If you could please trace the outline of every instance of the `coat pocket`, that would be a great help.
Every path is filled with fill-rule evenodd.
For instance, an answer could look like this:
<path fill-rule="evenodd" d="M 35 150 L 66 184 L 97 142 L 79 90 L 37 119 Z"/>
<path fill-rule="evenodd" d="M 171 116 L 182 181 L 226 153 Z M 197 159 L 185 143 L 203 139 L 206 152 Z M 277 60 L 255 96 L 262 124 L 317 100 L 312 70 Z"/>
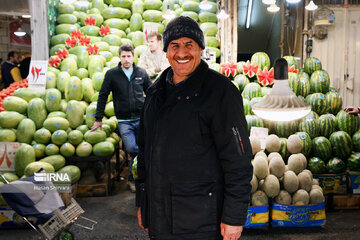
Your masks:
<path fill-rule="evenodd" d="M 215 231 L 217 230 L 217 204 L 215 188 L 215 182 L 204 182 L 198 183 L 180 183 L 172 184 L 172 225 L 173 234 L 192 233 Z"/>

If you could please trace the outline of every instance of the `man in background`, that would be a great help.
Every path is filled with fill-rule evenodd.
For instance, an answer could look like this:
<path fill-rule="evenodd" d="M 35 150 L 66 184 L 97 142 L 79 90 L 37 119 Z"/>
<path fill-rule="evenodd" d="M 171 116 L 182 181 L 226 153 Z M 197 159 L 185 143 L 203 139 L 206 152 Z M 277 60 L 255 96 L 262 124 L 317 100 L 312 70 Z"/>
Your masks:
<path fill-rule="evenodd" d="M 157 76 L 165 69 L 170 66 L 168 60 L 167 60 L 165 52 L 163 52 L 161 45 L 162 40 L 162 36 L 157 32 L 151 32 L 147 35 L 146 39 L 149 47 L 140 57 L 138 64 L 139 67 L 144 68 L 152 80 L 156 79 Z"/>
<path fill-rule="evenodd" d="M 11 83 L 16 82 L 23 80 L 21 76 L 20 70 L 18 67 L 19 62 L 20 64 L 21 57 L 19 53 L 14 51 L 12 51 L 8 53 L 8 59 L 2 64 L 1 69 L 2 81 L 4 84 L 4 88 L 8 88 Z"/>

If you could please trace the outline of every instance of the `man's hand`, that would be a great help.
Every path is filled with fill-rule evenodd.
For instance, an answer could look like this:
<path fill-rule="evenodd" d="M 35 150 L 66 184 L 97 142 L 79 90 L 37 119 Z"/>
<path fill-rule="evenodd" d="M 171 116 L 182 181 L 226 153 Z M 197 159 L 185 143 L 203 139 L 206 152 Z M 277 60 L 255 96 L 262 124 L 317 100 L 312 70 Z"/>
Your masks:
<path fill-rule="evenodd" d="M 102 129 L 102 122 L 100 121 L 95 121 L 92 127 L 91 126 L 91 131 L 95 131 L 96 129 L 100 127 L 101 131 Z"/>
<path fill-rule="evenodd" d="M 358 108 L 353 106 L 348 106 L 350 107 L 347 107 L 343 110 L 347 112 L 348 112 L 348 113 L 353 115 L 357 115 L 359 114 L 359 110 Z"/>
<path fill-rule="evenodd" d="M 220 226 L 221 228 L 221 235 L 223 236 L 223 240 L 237 240 L 241 237 L 242 229 L 243 231 L 243 226 L 236 226 L 228 225 L 223 223 L 222 222 Z"/>
<path fill-rule="evenodd" d="M 139 207 L 137 213 L 138 223 L 139 225 L 143 230 L 148 231 L 148 228 L 144 228 L 142 224 L 141 211 L 141 210 Z"/>

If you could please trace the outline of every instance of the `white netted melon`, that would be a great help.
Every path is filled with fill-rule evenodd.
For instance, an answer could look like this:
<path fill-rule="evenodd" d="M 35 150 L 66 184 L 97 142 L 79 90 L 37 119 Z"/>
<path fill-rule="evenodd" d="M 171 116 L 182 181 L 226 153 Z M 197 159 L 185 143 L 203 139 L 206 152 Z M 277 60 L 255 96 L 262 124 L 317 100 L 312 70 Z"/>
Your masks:
<path fill-rule="evenodd" d="M 312 185 L 313 183 L 313 176 L 310 170 L 306 169 L 305 169 L 301 172 L 304 172 L 308 174 L 309 174 L 309 175 L 311 179 Z"/>
<path fill-rule="evenodd" d="M 321 203 L 325 201 L 325 198 L 322 191 L 318 189 L 312 189 L 309 194 L 310 198 L 310 204 L 317 204 Z"/>
<path fill-rule="evenodd" d="M 277 196 L 279 194 L 280 190 L 280 184 L 278 179 L 276 176 L 269 174 L 265 179 L 263 187 L 264 191 L 268 197 L 273 198 Z"/>
<path fill-rule="evenodd" d="M 272 152 L 278 152 L 280 149 L 281 145 L 280 140 L 278 136 L 274 134 L 269 135 L 266 139 L 266 150 L 271 153 Z"/>
<path fill-rule="evenodd" d="M 268 161 L 263 157 L 259 157 L 253 160 L 255 161 L 252 162 L 254 169 L 254 173 L 259 180 L 263 179 L 269 174 Z"/>
<path fill-rule="evenodd" d="M 267 206 L 268 204 L 268 198 L 267 196 L 263 191 L 260 190 L 256 191 L 256 192 L 252 194 L 251 199 L 252 206 Z"/>
<path fill-rule="evenodd" d="M 290 205 L 292 201 L 292 198 L 290 194 L 285 190 L 281 190 L 279 194 L 278 195 L 277 197 L 276 195 L 275 201 L 276 203 L 284 205 Z"/>
<path fill-rule="evenodd" d="M 269 154 L 268 157 L 268 161 L 271 162 L 271 159 L 275 157 L 281 158 L 282 160 L 282 156 L 277 152 L 273 152 Z"/>
<path fill-rule="evenodd" d="M 267 159 L 267 156 L 265 152 L 264 151 L 260 151 L 256 153 L 254 157 L 255 158 L 259 157 L 259 156 L 263 157 Z"/>
<path fill-rule="evenodd" d="M 292 171 L 288 171 L 284 173 L 284 177 L 283 182 L 284 189 L 290 193 L 293 193 L 297 191 L 299 186 L 299 181 L 296 174 Z"/>
<path fill-rule="evenodd" d="M 269 164 L 269 168 L 270 174 L 272 174 L 279 178 L 283 176 L 285 171 L 285 164 L 282 158 L 276 157 L 272 158 L 272 159 Z"/>
<path fill-rule="evenodd" d="M 312 185 L 319 185 L 319 181 L 318 180 L 313 178 L 312 183 Z"/>
<path fill-rule="evenodd" d="M 308 192 L 311 190 L 312 184 L 312 180 L 308 173 L 304 172 L 300 172 L 302 173 L 299 173 L 297 177 L 298 177 L 299 183 L 299 188 L 304 190 Z"/>
<path fill-rule="evenodd" d="M 288 137 L 287 143 L 287 147 L 288 151 L 292 154 L 300 153 L 302 149 L 302 146 L 300 137 L 297 135 L 293 134 Z"/>
<path fill-rule="evenodd" d="M 302 189 L 298 189 L 300 190 L 296 191 L 294 195 L 293 194 L 292 204 L 295 205 L 308 205 L 309 203 L 310 198 L 308 192 Z"/>
<path fill-rule="evenodd" d="M 295 174 L 299 174 L 300 172 L 304 170 L 303 162 L 301 158 L 296 154 L 292 154 L 288 159 L 288 169 L 295 172 Z"/>
<path fill-rule="evenodd" d="M 303 153 L 298 153 L 297 156 L 300 157 L 298 158 L 302 160 L 303 164 L 303 169 L 306 169 L 307 165 L 307 160 L 305 156 L 306 155 L 301 154 Z"/>

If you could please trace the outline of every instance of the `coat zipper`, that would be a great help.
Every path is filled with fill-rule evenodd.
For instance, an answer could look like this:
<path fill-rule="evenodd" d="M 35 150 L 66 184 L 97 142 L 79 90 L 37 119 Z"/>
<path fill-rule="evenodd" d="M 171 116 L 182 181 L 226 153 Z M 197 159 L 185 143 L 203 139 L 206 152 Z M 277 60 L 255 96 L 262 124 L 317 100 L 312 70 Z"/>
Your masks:
<path fill-rule="evenodd" d="M 232 127 L 232 131 L 235 139 L 235 141 L 237 148 L 239 154 L 243 156 L 244 150 L 241 137 L 237 128 L 238 127 Z"/>

